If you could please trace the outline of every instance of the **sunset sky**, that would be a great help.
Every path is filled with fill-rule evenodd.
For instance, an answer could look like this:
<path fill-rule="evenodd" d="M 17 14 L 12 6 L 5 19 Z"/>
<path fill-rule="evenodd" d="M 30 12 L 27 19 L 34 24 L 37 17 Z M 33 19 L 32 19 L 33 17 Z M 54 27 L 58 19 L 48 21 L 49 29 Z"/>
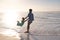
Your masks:
<path fill-rule="evenodd" d="M 60 11 L 60 0 L 0 0 L 0 12 L 12 10 L 10 11 L 26 11 L 30 8 L 31 8 L 35 11 Z"/>

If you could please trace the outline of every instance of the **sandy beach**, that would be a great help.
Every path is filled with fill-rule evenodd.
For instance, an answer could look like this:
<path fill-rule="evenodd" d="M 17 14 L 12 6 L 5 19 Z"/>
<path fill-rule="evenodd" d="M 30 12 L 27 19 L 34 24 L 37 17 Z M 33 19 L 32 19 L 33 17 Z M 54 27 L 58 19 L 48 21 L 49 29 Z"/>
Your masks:
<path fill-rule="evenodd" d="M 6 36 L 2 34 L 0 34 L 0 40 L 60 40 L 60 36 L 54 36 L 44 35 L 36 36 L 28 34 L 22 34 L 21 38 L 23 39 L 19 39 L 13 36 Z"/>
<path fill-rule="evenodd" d="M 0 40 L 20 40 L 21 38 L 19 34 L 20 33 L 15 32 L 14 30 L 8 29 L 0 28 Z M 4 30 L 5 30 L 5 31 L 4 32 Z"/>
<path fill-rule="evenodd" d="M 8 36 L 1 34 L 0 35 L 0 40 L 20 40 L 14 36 Z"/>

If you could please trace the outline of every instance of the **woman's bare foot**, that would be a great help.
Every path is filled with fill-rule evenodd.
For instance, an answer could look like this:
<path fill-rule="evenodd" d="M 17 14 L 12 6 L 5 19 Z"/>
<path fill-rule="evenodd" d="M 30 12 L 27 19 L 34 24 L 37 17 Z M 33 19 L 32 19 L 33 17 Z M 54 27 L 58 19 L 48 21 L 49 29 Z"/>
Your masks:
<path fill-rule="evenodd" d="M 29 31 L 25 31 L 24 33 L 29 33 Z"/>

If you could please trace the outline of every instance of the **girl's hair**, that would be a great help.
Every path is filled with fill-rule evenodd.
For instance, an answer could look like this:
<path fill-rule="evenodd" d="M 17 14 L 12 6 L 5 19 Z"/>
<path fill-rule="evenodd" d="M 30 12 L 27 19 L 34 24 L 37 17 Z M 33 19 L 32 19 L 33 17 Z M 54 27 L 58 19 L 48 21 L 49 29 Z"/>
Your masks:
<path fill-rule="evenodd" d="M 24 20 L 24 17 L 21 18 Z"/>

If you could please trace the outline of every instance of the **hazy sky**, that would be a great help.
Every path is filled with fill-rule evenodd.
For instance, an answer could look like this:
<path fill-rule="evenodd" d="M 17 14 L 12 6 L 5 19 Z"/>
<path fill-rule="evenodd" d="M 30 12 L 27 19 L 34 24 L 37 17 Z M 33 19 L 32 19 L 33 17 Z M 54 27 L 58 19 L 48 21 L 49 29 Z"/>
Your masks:
<path fill-rule="evenodd" d="M 17 11 L 26 11 L 30 8 L 31 8 L 35 11 L 60 11 L 60 0 L 0 0 L 0 11 L 6 11 L 10 10 Z"/>

